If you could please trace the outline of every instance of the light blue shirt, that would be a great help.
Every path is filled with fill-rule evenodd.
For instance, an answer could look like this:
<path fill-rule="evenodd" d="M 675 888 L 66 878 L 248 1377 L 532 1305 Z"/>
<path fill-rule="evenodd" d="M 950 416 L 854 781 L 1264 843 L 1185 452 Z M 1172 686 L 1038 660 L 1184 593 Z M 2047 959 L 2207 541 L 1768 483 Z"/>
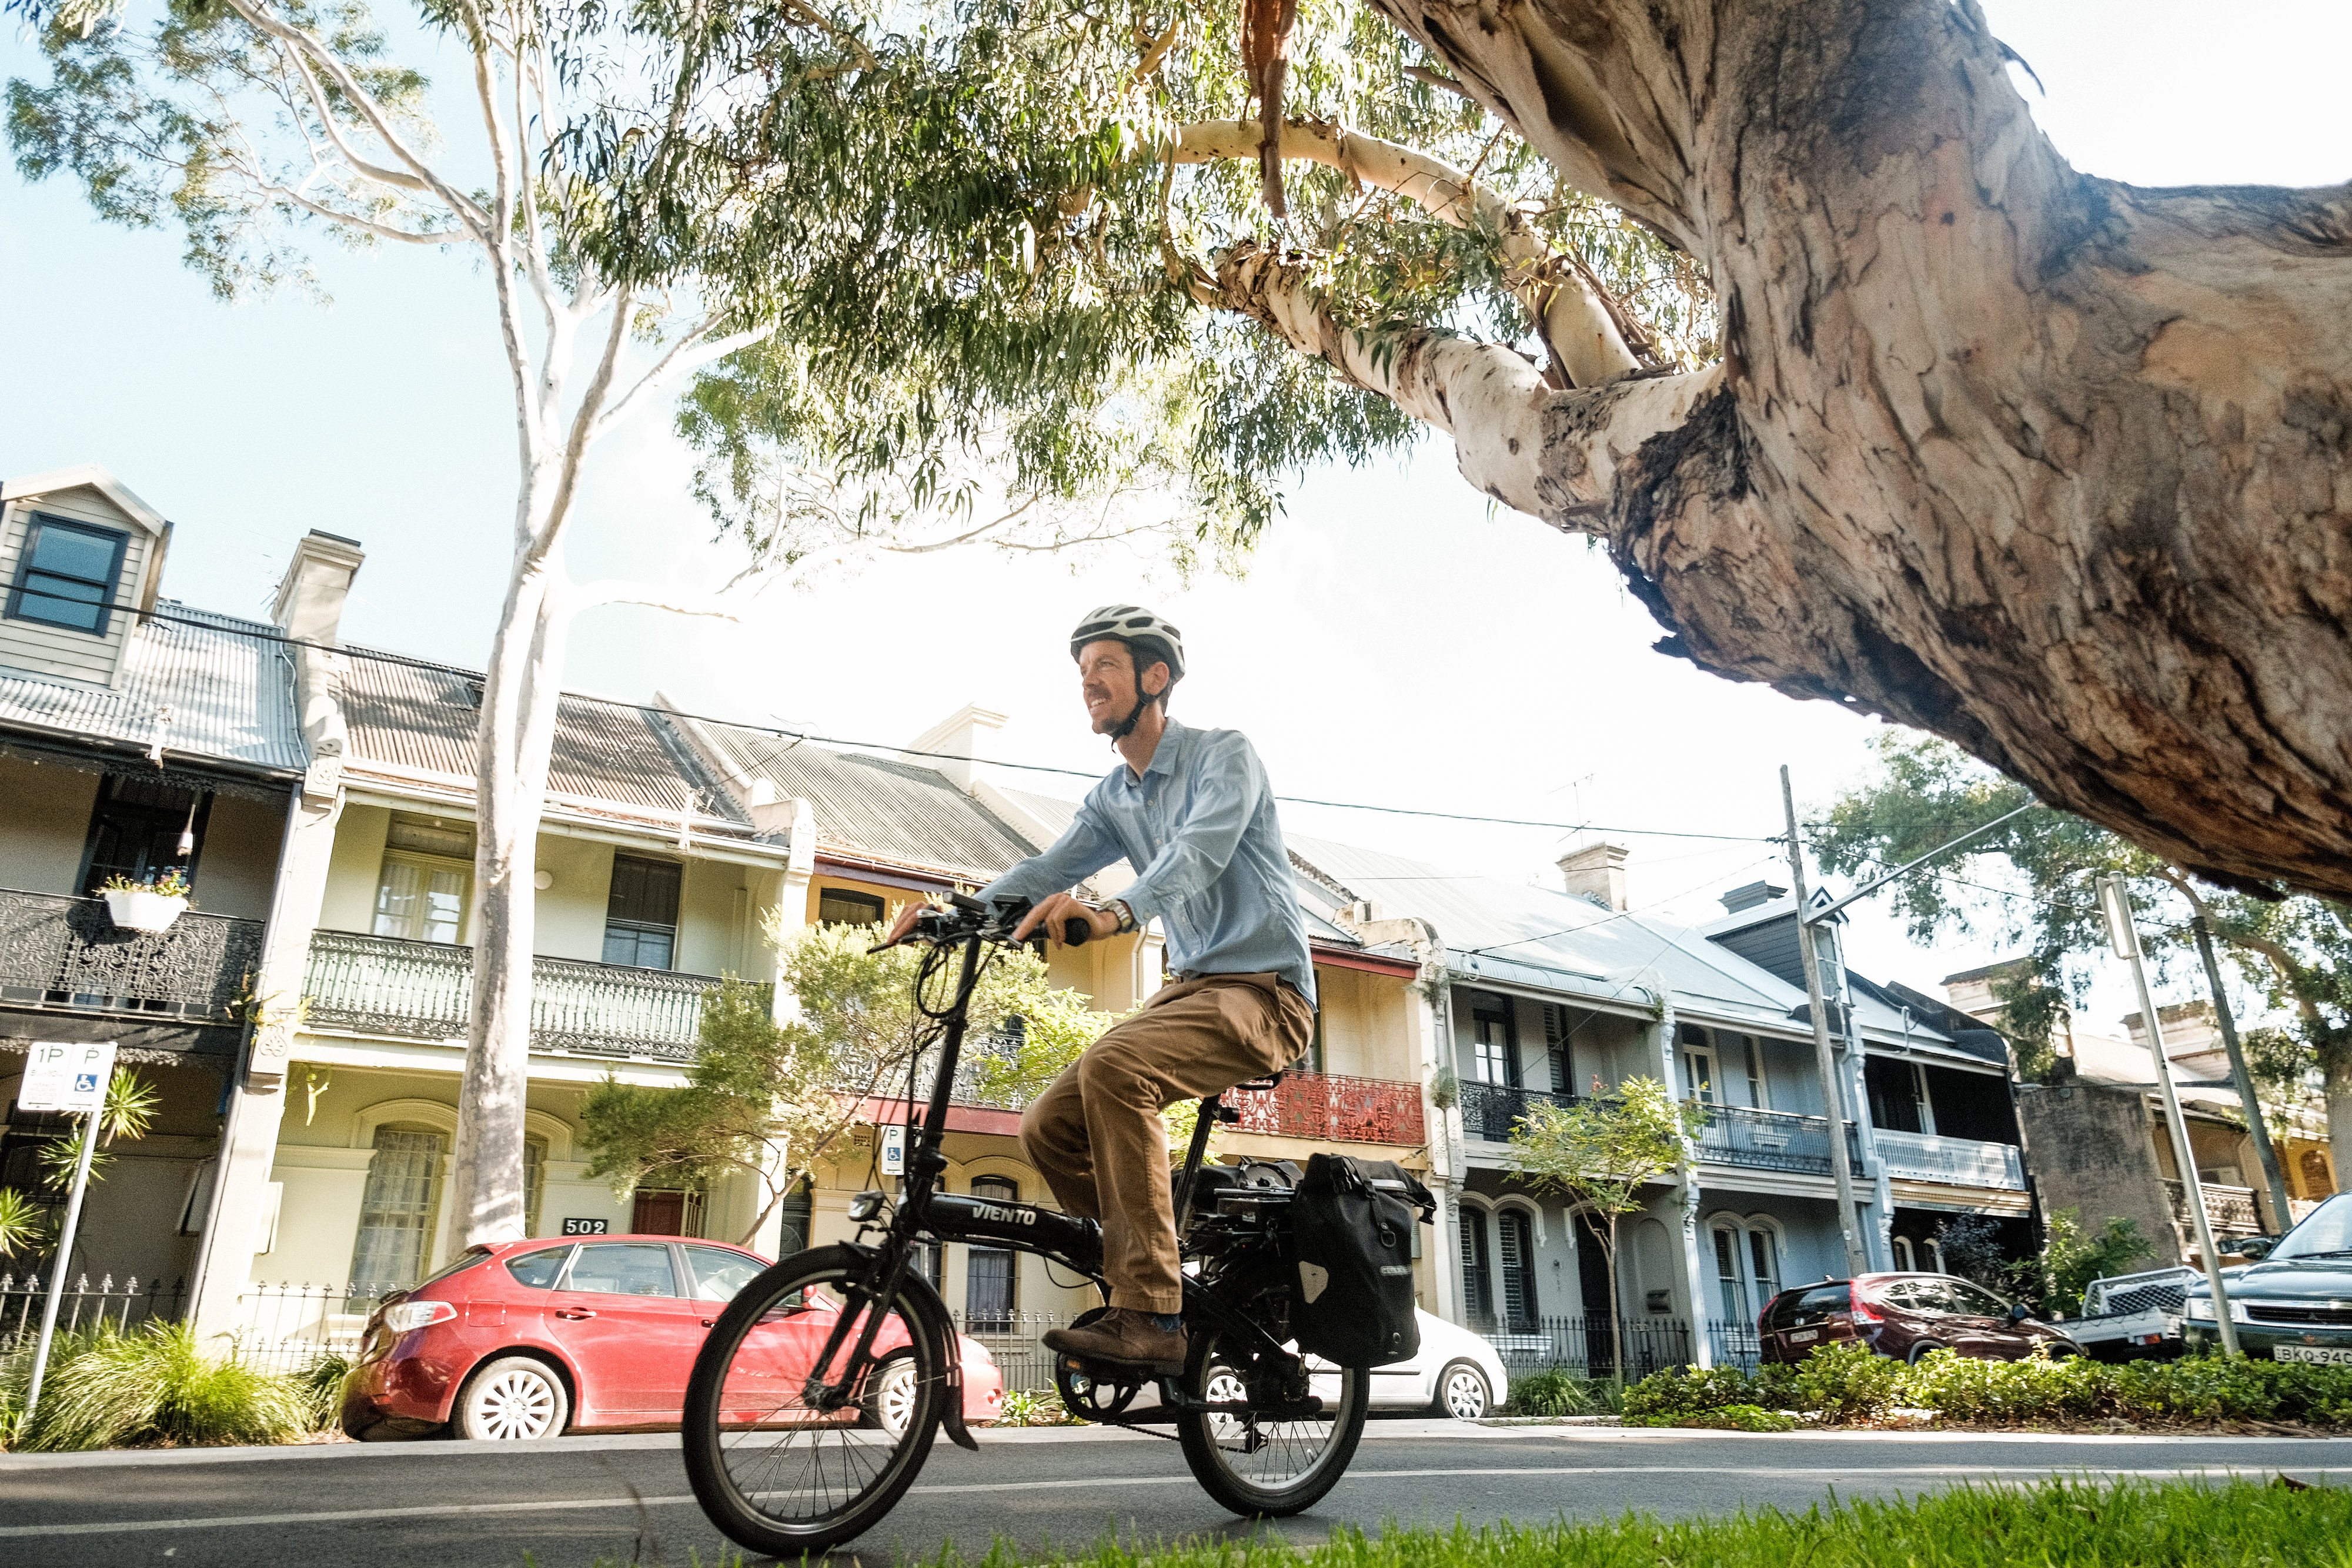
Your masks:
<path fill-rule="evenodd" d="M 1276 973 L 1313 1002 L 1316 985 L 1295 883 L 1268 779 L 1251 745 L 1239 732 L 1190 728 L 1171 719 L 1141 778 L 1122 764 L 1090 790 L 1065 834 L 1046 851 L 1014 865 L 979 894 L 982 900 L 1040 899 L 1063 891 L 1121 857 L 1141 872 L 1118 895 L 1139 923 L 1161 919 L 1170 968 L 1180 974 Z"/>

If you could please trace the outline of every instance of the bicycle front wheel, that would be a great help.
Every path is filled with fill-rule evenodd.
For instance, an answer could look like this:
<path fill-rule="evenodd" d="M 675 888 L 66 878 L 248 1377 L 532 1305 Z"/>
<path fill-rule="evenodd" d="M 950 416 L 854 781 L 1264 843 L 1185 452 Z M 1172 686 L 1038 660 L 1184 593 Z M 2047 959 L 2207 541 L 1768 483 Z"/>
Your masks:
<path fill-rule="evenodd" d="M 932 1442 L 948 1389 L 940 1347 L 926 1333 L 910 1289 L 879 1307 L 866 1301 L 865 1281 L 875 1263 L 869 1254 L 838 1245 L 803 1251 L 761 1273 L 740 1291 L 711 1330 L 694 1366 L 684 1411 L 683 1450 L 689 1480 L 707 1515 L 727 1536 L 751 1551 L 785 1558 L 828 1550 L 867 1531 L 888 1512 L 919 1473 Z M 851 1362 L 869 1322 L 876 1331 L 864 1364 L 851 1375 Z M 835 1386 L 837 1398 L 810 1401 L 811 1384 Z"/>
<path fill-rule="evenodd" d="M 1369 1372 L 1356 1368 L 1315 1375 L 1312 1385 L 1323 1396 L 1322 1411 L 1311 1418 L 1284 1421 L 1250 1414 L 1185 1412 L 1176 1421 L 1182 1450 L 1194 1477 L 1216 1501 L 1244 1516 L 1285 1516 L 1300 1512 L 1322 1499 L 1343 1476 L 1360 1437 L 1369 1406 Z M 1237 1358 L 1222 1354 L 1218 1330 L 1205 1323 L 1192 1331 L 1182 1383 L 1185 1393 L 1215 1405 L 1245 1402 L 1249 1396 Z"/>

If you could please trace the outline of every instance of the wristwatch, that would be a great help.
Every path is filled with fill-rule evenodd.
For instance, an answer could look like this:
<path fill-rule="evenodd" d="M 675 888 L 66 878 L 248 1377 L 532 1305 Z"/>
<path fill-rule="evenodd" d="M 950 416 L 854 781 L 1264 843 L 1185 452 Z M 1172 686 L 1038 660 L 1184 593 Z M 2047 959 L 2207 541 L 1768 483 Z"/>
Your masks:
<path fill-rule="evenodd" d="M 1105 912 L 1113 915 L 1118 923 L 1117 929 L 1118 934 L 1130 934 L 1139 929 L 1139 924 L 1135 918 L 1129 905 L 1123 900 L 1114 899 L 1107 902 L 1102 907 Z"/>

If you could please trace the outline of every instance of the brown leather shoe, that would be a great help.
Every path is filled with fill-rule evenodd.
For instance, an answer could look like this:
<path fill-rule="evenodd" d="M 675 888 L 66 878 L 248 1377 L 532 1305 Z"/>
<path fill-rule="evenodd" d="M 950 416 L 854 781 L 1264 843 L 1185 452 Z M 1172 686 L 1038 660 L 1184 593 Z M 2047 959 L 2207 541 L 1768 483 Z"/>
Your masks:
<path fill-rule="evenodd" d="M 1187 1339 L 1182 1328 L 1168 1332 L 1158 1327 L 1150 1313 L 1114 1307 L 1097 1320 L 1084 1326 L 1049 1330 L 1041 1337 L 1046 1347 L 1086 1362 L 1099 1362 L 1169 1374 L 1181 1372 L 1187 1353 Z"/>

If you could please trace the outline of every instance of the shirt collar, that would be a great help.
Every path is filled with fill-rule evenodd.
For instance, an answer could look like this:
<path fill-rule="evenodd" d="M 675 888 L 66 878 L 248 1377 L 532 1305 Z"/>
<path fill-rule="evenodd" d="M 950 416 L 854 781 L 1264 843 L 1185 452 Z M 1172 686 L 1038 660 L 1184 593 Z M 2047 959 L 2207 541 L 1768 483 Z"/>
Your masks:
<path fill-rule="evenodd" d="M 1171 776 L 1178 765 L 1181 741 L 1186 728 L 1171 717 L 1167 720 L 1161 739 L 1155 748 L 1151 761 L 1139 780 L 1122 758 L 1115 772 L 1115 777 L 1129 789 L 1141 789 L 1154 775 Z"/>

